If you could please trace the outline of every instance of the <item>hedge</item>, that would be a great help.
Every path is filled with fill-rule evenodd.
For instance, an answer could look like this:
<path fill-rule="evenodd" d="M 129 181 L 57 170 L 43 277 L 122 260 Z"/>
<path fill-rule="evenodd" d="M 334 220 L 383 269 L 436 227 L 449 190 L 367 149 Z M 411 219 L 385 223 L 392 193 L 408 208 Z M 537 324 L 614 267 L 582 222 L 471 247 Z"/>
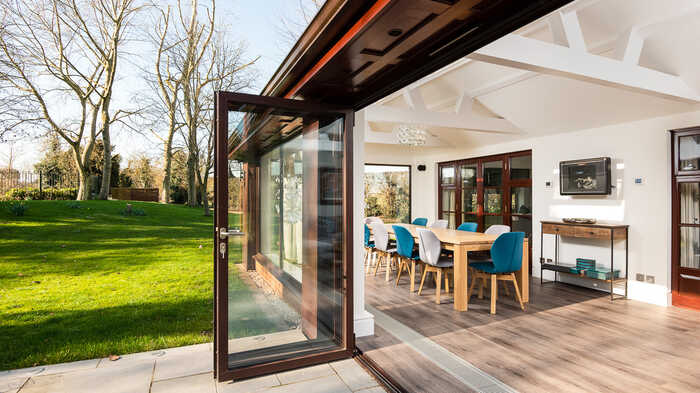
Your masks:
<path fill-rule="evenodd" d="M 8 191 L 5 195 L 7 199 L 14 200 L 75 200 L 77 197 L 77 188 L 47 188 L 40 191 L 39 189 L 35 188 L 19 189 L 21 188 L 15 188 Z"/>

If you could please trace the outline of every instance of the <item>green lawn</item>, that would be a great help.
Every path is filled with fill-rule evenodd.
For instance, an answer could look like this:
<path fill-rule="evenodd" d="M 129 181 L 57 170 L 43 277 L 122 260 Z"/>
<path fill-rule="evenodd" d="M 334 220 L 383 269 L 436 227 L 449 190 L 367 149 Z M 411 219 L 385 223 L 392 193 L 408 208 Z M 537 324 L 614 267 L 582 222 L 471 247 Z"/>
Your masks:
<path fill-rule="evenodd" d="M 27 201 L 28 209 L 24 217 L 14 217 L 4 210 L 0 212 L 0 370 L 102 357 L 112 354 L 123 354 L 212 341 L 212 267 L 212 217 L 204 217 L 201 210 L 174 205 L 132 202 L 135 208 L 144 209 L 146 216 L 121 216 L 125 201 L 80 201 L 80 208 L 71 208 L 68 201 Z M 231 283 L 238 296 L 252 296 L 237 275 L 238 269 L 232 269 Z"/>

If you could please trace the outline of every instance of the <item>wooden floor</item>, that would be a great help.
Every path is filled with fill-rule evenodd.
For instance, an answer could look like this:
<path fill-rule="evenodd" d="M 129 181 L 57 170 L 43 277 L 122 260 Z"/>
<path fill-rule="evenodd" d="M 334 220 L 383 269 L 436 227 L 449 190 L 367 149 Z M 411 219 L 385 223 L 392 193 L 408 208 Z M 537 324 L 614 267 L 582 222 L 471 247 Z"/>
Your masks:
<path fill-rule="evenodd" d="M 540 286 L 539 280 L 531 280 L 530 302 L 526 312 L 521 311 L 512 297 L 507 297 L 502 289 L 499 293 L 497 315 L 490 315 L 488 293 L 482 301 L 472 296 L 468 312 L 453 311 L 451 295 L 444 296 L 441 306 L 434 303 L 434 285 L 427 286 L 422 296 L 408 294 L 408 279 L 397 288 L 379 275 L 366 277 L 366 303 L 381 311 L 444 347 L 456 355 L 515 389 L 524 392 L 700 392 L 700 312 L 671 307 L 667 308 L 630 300 L 611 301 L 600 292 L 559 283 Z M 461 392 L 466 390 L 460 382 L 431 364 L 428 359 L 416 353 L 378 326 L 376 336 L 358 339 L 357 346 L 410 392 Z"/>

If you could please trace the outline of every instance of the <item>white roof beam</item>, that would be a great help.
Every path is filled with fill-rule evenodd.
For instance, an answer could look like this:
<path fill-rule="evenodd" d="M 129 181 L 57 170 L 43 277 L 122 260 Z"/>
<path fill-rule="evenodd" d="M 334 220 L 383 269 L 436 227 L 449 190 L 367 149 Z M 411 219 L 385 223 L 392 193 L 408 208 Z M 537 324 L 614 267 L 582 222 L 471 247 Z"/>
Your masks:
<path fill-rule="evenodd" d="M 473 115 L 471 112 L 466 115 L 447 112 L 438 112 L 399 108 L 379 105 L 374 105 L 366 108 L 367 121 L 418 124 L 430 127 L 441 127 L 463 129 L 481 132 L 516 134 L 521 133 L 513 124 L 504 119 Z"/>
<path fill-rule="evenodd" d="M 426 110 L 426 106 L 421 93 L 418 88 L 409 89 L 411 88 L 403 88 L 403 96 L 406 102 L 409 107 L 418 110 Z"/>
<path fill-rule="evenodd" d="M 632 65 L 638 65 L 644 44 L 644 38 L 635 29 L 630 29 L 618 40 L 614 49 L 615 53 L 614 57 L 621 60 L 626 63 Z"/>
<path fill-rule="evenodd" d="M 585 51 L 586 47 L 579 21 L 578 16 L 576 11 L 570 11 L 566 12 L 562 11 L 558 11 L 548 18 L 548 22 L 551 30 L 554 43 L 560 45 L 568 47 L 576 50 Z"/>
<path fill-rule="evenodd" d="M 692 89 L 679 77 L 635 65 L 631 65 L 620 61 L 517 35 L 509 34 L 469 55 L 471 59 L 484 62 L 546 74 L 561 76 L 653 95 L 682 102 L 693 103 L 700 102 L 700 95 Z"/>

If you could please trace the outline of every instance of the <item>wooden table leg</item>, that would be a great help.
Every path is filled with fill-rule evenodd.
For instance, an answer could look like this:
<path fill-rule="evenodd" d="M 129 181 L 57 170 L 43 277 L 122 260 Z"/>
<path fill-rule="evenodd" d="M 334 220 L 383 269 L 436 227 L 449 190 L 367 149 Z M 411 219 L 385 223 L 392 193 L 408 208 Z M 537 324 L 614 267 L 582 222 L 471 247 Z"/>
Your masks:
<path fill-rule="evenodd" d="M 529 252 L 528 241 L 525 239 L 523 247 L 523 254 L 521 270 L 516 274 L 517 281 L 522 293 L 522 301 L 526 303 L 529 302 Z"/>
<path fill-rule="evenodd" d="M 463 245 L 455 245 L 454 252 L 454 309 L 460 311 L 467 311 L 468 309 L 467 287 L 468 281 L 468 271 L 467 267 L 468 263 L 467 255 L 467 251 Z"/>
<path fill-rule="evenodd" d="M 415 260 L 411 260 L 411 271 L 409 272 L 410 282 L 410 292 L 413 293 L 415 289 L 415 279 L 416 265 Z"/>

